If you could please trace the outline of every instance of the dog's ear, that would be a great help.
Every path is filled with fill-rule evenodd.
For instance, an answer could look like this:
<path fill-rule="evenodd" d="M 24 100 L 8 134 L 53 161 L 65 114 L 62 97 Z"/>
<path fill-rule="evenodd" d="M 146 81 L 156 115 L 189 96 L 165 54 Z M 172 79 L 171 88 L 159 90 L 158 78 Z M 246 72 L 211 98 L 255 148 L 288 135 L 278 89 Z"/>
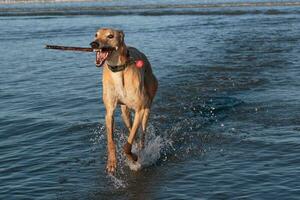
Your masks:
<path fill-rule="evenodd" d="M 122 30 L 118 30 L 120 37 L 120 42 L 123 43 L 124 43 L 124 39 L 125 35 L 123 31 Z"/>

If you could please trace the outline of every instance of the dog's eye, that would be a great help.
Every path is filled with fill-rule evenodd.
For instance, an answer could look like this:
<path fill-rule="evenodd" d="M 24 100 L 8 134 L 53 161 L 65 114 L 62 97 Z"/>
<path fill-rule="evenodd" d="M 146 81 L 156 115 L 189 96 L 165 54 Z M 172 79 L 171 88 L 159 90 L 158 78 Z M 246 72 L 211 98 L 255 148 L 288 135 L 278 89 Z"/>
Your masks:
<path fill-rule="evenodd" d="M 107 36 L 109 39 L 112 39 L 114 36 L 111 34 Z"/>
<path fill-rule="evenodd" d="M 95 37 L 97 37 L 97 33 L 96 32 Z"/>

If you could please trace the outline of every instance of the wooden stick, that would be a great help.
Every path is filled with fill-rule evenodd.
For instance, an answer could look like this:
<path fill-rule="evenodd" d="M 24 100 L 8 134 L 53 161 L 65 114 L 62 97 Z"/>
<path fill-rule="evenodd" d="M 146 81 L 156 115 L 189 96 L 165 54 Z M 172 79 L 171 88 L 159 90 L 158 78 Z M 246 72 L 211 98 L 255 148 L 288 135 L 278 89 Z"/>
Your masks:
<path fill-rule="evenodd" d="M 67 46 L 51 45 L 46 45 L 45 48 L 48 49 L 62 50 L 69 51 L 75 51 L 88 52 L 92 52 L 97 51 L 97 49 L 82 47 L 75 47 Z"/>

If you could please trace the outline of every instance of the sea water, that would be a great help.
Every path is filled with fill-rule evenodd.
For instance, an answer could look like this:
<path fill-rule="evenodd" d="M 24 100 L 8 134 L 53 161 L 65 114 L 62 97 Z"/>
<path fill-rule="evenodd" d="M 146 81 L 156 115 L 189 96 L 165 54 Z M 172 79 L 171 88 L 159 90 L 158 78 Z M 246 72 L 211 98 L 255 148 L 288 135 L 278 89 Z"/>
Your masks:
<path fill-rule="evenodd" d="M 42 3 L 24 4 L 0 4 L 0 199 L 235 199 L 300 199 L 300 193 L 300 91 L 299 71 L 300 49 L 300 9 L 298 1 L 185 1 L 170 0 L 164 1 L 122 1 Z M 159 89 L 154 101 L 149 122 L 145 149 L 141 150 L 134 144 L 134 150 L 139 156 L 138 163 L 128 163 L 121 149 L 128 135 L 120 117 L 120 110 L 116 111 L 115 139 L 117 146 L 118 167 L 115 174 L 109 175 L 105 170 L 107 157 L 106 153 L 105 110 L 102 101 L 102 70 L 94 66 L 95 55 L 91 53 L 65 52 L 44 49 L 45 44 L 88 46 L 99 27 L 112 27 L 124 30 L 126 43 L 136 47 L 146 54 L 159 81 Z"/>

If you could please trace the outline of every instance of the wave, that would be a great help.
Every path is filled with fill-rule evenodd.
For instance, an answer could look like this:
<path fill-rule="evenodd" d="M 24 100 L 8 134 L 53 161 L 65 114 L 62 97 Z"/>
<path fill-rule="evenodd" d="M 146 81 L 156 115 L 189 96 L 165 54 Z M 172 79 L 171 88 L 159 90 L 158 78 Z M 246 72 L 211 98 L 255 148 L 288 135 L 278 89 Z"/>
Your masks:
<path fill-rule="evenodd" d="M 78 16 L 82 15 L 99 16 L 108 16 L 129 15 L 152 16 L 156 16 L 179 15 L 223 15 L 228 16 L 233 15 L 231 16 L 238 15 L 256 15 L 260 14 L 265 15 L 273 15 L 296 14 L 300 14 L 300 10 L 289 11 L 285 11 L 279 10 L 272 9 L 268 10 L 228 10 L 206 11 L 199 11 L 183 10 L 175 11 L 177 10 L 170 11 L 172 10 L 162 11 L 153 11 L 155 10 L 149 11 L 45 11 L 23 12 L 1 12 L 0 17 L 9 17 L 26 16 L 30 17 L 35 16 Z"/>
<path fill-rule="evenodd" d="M 32 8 L 28 7 L 8 7 L 0 8 L 0 16 L 63 16 L 86 15 L 108 16 L 125 15 L 159 16 L 166 15 L 234 15 L 257 14 L 275 15 L 278 14 L 298 14 L 300 13 L 299 9 L 288 10 L 284 9 L 276 9 L 276 7 L 294 7 L 300 6 L 300 2 L 261 2 L 259 3 L 230 3 L 208 4 L 163 4 L 159 5 L 155 4 L 145 5 L 119 6 L 73 6 L 42 7 L 37 9 L 36 7 Z M 252 9 L 244 9 L 247 7 L 251 7 Z M 261 7 L 254 10 L 253 7 Z M 223 8 L 232 8 L 230 9 L 221 9 Z"/>

